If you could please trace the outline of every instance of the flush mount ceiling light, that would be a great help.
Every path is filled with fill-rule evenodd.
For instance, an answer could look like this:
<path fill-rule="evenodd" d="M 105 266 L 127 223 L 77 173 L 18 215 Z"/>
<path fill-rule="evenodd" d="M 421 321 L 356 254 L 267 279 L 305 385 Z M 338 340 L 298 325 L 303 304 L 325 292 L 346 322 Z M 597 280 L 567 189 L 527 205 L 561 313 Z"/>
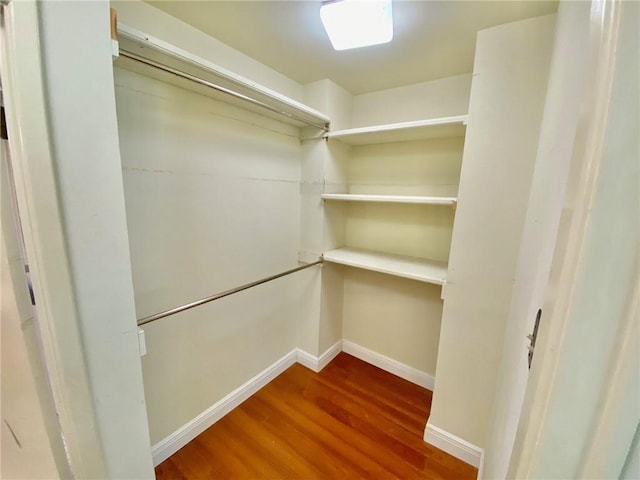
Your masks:
<path fill-rule="evenodd" d="M 325 0 L 321 6 L 320 14 L 323 25 L 335 50 L 344 50 L 386 43 L 393 39 L 393 25 L 391 0 Z"/>

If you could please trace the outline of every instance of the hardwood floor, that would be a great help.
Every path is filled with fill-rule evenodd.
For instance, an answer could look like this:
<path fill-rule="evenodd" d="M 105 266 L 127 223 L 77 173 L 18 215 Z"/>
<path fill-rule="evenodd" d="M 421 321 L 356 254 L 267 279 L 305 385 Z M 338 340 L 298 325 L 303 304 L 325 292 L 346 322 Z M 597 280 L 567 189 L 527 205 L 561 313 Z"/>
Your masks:
<path fill-rule="evenodd" d="M 476 479 L 476 469 L 423 442 L 422 435 L 431 404 L 431 392 L 359 360 L 342 352 L 321 372 L 317 374 L 297 363 L 249 399 L 156 468 L 157 478 L 161 480 L 198 479 L 355 479 L 363 478 L 384 479 Z"/>

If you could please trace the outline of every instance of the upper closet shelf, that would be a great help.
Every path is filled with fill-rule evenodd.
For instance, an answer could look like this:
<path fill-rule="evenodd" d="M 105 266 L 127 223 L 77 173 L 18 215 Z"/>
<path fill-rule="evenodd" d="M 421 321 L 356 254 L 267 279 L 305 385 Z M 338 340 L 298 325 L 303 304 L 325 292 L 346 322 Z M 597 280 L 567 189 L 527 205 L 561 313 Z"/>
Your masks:
<path fill-rule="evenodd" d="M 464 136 L 466 128 L 467 115 L 449 117 L 391 124 L 357 128 L 334 131 L 327 134 L 328 139 L 335 139 L 351 145 L 358 145 L 397 142 L 435 138 L 454 137 Z"/>
<path fill-rule="evenodd" d="M 118 24 L 120 55 L 115 62 L 116 66 L 148 76 L 214 98 L 299 127 L 312 126 L 326 130 L 330 121 L 327 116 L 305 105 L 257 83 L 249 80 L 207 60 L 192 54 L 182 49 L 123 24 Z"/>
<path fill-rule="evenodd" d="M 324 253 L 323 257 L 324 261 L 336 263 L 383 273 L 433 284 L 442 285 L 446 284 L 447 268 L 446 263 L 426 260 L 423 259 L 345 247 Z"/>
<path fill-rule="evenodd" d="M 321 198 L 325 200 L 348 201 L 374 202 L 393 203 L 421 204 L 438 205 L 456 205 L 457 197 L 422 196 L 394 195 L 381 195 L 359 194 L 322 194 Z"/>

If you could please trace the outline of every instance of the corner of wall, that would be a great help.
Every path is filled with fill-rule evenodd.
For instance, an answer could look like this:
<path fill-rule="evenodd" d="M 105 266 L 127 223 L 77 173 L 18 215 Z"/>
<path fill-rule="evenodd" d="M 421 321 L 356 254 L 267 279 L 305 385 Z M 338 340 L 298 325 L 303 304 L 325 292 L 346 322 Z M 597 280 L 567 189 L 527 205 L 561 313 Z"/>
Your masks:
<path fill-rule="evenodd" d="M 328 248 L 334 248 L 342 242 L 342 235 L 341 221 L 329 223 L 325 209 L 335 207 L 326 205 L 319 196 L 327 190 L 340 189 L 346 181 L 340 160 L 335 157 L 325 140 L 309 140 L 303 147 L 303 182 L 302 186 L 303 218 L 303 249 L 308 248 L 320 254 Z M 326 264 L 322 268 L 322 276 L 320 284 L 320 304 L 317 313 L 317 333 L 314 350 L 309 353 L 320 355 L 342 339 L 342 299 L 343 295 L 342 280 L 342 269 L 336 265 Z M 332 129 L 349 128 L 353 95 L 331 80 L 323 79 L 303 86 L 305 103 L 328 114 L 331 119 Z M 312 341 L 307 337 L 306 342 Z"/>
<path fill-rule="evenodd" d="M 353 95 L 341 86 L 329 79 L 323 79 L 303 86 L 303 99 L 306 104 L 327 114 L 331 120 L 331 130 L 348 129 L 351 124 L 351 119 Z"/>
<path fill-rule="evenodd" d="M 484 450 L 481 448 L 456 436 L 449 432 L 434 425 L 429 419 L 425 428 L 424 437 L 425 442 L 477 468 L 480 468 L 484 457 Z M 478 478 L 481 478 L 481 472 L 479 472 Z"/>
<path fill-rule="evenodd" d="M 354 96 L 351 123 L 353 128 L 372 125 L 421 120 L 427 118 L 434 118 L 463 115 L 468 113 L 472 74 L 468 73 L 451 77 L 375 92 Z"/>

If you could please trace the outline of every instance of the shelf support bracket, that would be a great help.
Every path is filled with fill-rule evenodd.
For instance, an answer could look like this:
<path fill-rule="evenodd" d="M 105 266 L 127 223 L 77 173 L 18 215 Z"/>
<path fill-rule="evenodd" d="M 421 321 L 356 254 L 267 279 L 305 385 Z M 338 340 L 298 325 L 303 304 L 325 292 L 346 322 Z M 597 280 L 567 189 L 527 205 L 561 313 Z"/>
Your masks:
<path fill-rule="evenodd" d="M 324 127 L 320 135 L 311 137 L 301 137 L 300 140 L 301 143 L 306 141 L 326 139 L 328 138 L 328 134 L 329 130 L 327 127 Z"/>

